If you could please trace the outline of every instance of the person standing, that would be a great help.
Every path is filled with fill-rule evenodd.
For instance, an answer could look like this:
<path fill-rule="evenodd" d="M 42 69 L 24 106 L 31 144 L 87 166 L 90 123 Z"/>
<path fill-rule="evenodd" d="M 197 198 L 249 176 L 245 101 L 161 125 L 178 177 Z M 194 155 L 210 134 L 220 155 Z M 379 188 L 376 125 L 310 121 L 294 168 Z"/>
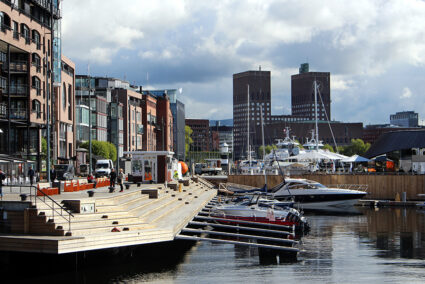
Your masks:
<path fill-rule="evenodd" d="M 55 181 L 56 177 L 56 172 L 54 168 L 53 167 L 50 171 L 50 175 L 51 181 Z"/>
<path fill-rule="evenodd" d="M 115 183 L 116 181 L 117 175 L 114 169 L 112 169 L 110 175 L 110 185 L 111 189 L 113 186 L 113 188 L 115 187 Z"/>
<path fill-rule="evenodd" d="M 28 175 L 30 180 L 30 184 L 32 187 L 33 183 L 35 174 L 35 172 L 30 165 L 28 172 Z"/>
<path fill-rule="evenodd" d="M 6 176 L 0 168 L 0 197 L 3 198 L 2 188 L 3 184 L 3 182 L 6 178 Z"/>
<path fill-rule="evenodd" d="M 123 192 L 123 188 L 124 174 L 122 167 L 119 171 L 118 176 L 118 183 L 120 186 L 120 192 Z"/>

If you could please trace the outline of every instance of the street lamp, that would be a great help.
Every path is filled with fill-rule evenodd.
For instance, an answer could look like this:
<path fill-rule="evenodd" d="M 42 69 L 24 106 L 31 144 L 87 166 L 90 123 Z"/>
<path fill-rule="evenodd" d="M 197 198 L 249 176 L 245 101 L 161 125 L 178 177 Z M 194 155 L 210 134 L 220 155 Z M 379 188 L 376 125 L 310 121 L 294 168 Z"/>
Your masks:
<path fill-rule="evenodd" d="M 89 104 L 89 175 L 93 174 L 92 173 L 92 125 L 91 118 L 92 114 L 91 107 L 91 79 L 88 73 L 88 78 Z"/>

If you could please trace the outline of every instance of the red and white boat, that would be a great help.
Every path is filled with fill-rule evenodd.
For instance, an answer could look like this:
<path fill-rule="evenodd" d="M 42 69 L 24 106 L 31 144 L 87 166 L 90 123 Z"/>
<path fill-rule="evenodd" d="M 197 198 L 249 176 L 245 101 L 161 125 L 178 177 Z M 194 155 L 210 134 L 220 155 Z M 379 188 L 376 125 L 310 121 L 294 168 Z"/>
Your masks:
<path fill-rule="evenodd" d="M 307 222 L 300 212 L 293 208 L 287 207 L 271 206 L 268 204 L 264 204 L 260 202 L 254 203 L 249 200 L 247 200 L 240 203 L 234 204 L 229 204 L 216 206 L 211 212 L 211 216 L 222 218 L 224 219 L 239 220 L 262 223 L 290 226 L 296 226 L 296 228 L 303 228 L 307 226 Z"/>

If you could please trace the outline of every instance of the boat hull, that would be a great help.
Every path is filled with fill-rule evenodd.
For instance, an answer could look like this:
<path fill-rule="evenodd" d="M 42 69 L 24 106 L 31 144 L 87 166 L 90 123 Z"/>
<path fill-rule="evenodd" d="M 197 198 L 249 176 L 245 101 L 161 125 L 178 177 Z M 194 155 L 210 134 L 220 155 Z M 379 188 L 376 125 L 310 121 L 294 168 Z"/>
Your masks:
<path fill-rule="evenodd" d="M 292 195 L 275 195 L 274 198 L 280 201 L 286 200 L 292 197 L 297 205 L 298 203 L 302 209 L 311 210 L 330 210 L 330 209 L 343 211 L 345 209 L 350 209 L 357 203 L 359 199 L 363 198 L 366 194 L 365 192 L 361 192 L 348 194 L 347 193 L 341 194 L 333 194 L 329 193 L 327 194 L 311 193 L 307 193 L 303 194 L 292 193 Z"/>

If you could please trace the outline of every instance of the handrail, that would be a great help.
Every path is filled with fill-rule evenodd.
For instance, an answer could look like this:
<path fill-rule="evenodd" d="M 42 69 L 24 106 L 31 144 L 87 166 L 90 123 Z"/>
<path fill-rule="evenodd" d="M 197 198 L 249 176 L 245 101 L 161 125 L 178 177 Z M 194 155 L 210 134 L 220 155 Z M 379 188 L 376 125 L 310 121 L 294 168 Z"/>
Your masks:
<path fill-rule="evenodd" d="M 349 189 L 354 190 L 363 191 L 367 192 L 368 188 L 368 184 L 330 184 L 332 185 L 327 185 L 328 187 L 333 188 L 333 187 L 345 189 Z"/>
<path fill-rule="evenodd" d="M 3 189 L 6 187 L 10 187 L 10 192 L 12 192 L 12 187 L 19 187 L 19 193 L 22 194 L 22 188 L 29 188 L 29 193 L 30 201 L 33 202 L 34 200 L 34 205 L 37 205 L 37 199 L 38 199 L 48 206 L 52 211 L 52 216 L 54 219 L 55 213 L 55 212 L 66 221 L 68 222 L 68 231 L 71 232 L 71 217 L 75 217 L 72 213 L 71 211 L 70 211 L 66 208 L 53 199 L 40 189 L 37 187 L 33 185 L 25 185 L 17 184 L 19 185 L 14 185 L 8 184 L 10 185 L 3 185 Z M 46 196 L 52 203 L 52 205 L 50 205 L 47 200 L 46 202 Z M 39 191 L 42 195 L 43 196 L 38 196 L 37 194 Z M 63 212 L 64 211 L 68 216 L 67 218 Z M 34 188 L 34 196 L 33 193 L 32 188 L 33 190 Z M 55 209 L 55 205 L 57 206 Z M 58 211 L 60 208 L 60 212 Z"/>
<path fill-rule="evenodd" d="M 54 219 L 54 212 L 56 212 L 60 216 L 66 221 L 68 221 L 68 232 L 71 232 L 71 217 L 75 216 L 67 209 L 61 205 L 44 192 L 42 190 L 35 186 L 30 186 L 30 192 L 32 187 L 33 188 L 35 189 L 35 195 L 34 201 L 35 199 L 35 206 L 36 204 L 37 198 L 39 198 L 41 202 L 41 197 L 38 197 L 38 192 L 42 193 L 43 197 L 43 202 L 52 209 L 52 216 Z M 51 206 L 47 203 L 45 199 L 47 197 L 51 202 L 52 200 L 52 206 Z M 60 209 L 60 213 L 56 210 L 54 205 L 57 205 Z M 64 216 L 63 211 L 65 211 L 68 215 L 68 219 Z"/>

